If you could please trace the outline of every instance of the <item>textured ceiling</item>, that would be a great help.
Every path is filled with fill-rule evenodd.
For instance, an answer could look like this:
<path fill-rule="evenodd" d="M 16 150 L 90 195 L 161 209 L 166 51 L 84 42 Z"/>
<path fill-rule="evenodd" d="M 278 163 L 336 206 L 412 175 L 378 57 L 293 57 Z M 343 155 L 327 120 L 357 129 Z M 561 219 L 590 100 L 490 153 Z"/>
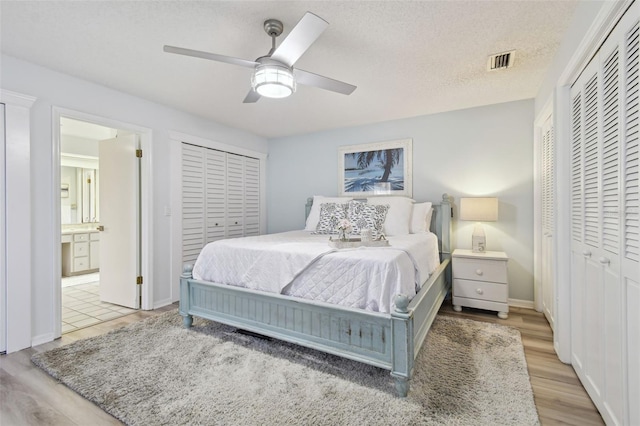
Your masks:
<path fill-rule="evenodd" d="M 0 1 L 1 47 L 3 53 L 100 84 L 269 138 L 383 121 L 534 97 L 574 12 L 577 1 L 324 1 L 320 2 L 286 1 L 201 1 L 5 1 Z M 261 27 L 266 18 L 283 20 L 286 35 L 307 10 L 329 21 L 330 26 L 298 61 L 296 67 L 359 86 L 352 95 L 347 96 L 300 85 L 294 95 L 285 99 L 262 99 L 253 105 L 241 103 L 250 88 L 251 70 L 231 65 L 166 53 L 161 50 L 167 44 L 252 60 L 269 52 L 270 40 Z M 486 70 L 488 55 L 514 49 L 516 53 L 514 68 L 490 72 Z"/>

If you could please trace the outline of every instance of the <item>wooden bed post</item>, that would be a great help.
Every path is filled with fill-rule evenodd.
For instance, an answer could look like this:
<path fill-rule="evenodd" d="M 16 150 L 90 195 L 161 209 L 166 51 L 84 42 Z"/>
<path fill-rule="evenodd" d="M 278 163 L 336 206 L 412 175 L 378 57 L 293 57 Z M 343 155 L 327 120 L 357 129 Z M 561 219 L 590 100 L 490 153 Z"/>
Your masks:
<path fill-rule="evenodd" d="M 305 224 L 306 226 L 306 221 L 310 213 L 313 203 L 313 197 L 308 197 L 305 206 Z"/>
<path fill-rule="evenodd" d="M 392 327 L 392 364 L 391 375 L 395 380 L 395 387 L 400 397 L 406 397 L 410 386 L 409 381 L 413 371 L 414 357 L 414 344 L 413 317 L 412 313 L 408 308 L 410 300 L 406 295 L 400 294 L 394 298 L 395 310 L 391 313 Z"/>
<path fill-rule="evenodd" d="M 442 197 L 441 206 L 441 226 L 439 230 L 441 234 L 441 245 L 440 249 L 441 253 L 441 261 L 443 262 L 447 259 L 451 259 L 452 248 L 451 245 L 451 224 L 453 215 L 452 206 L 452 197 L 445 192 Z M 452 283 L 451 270 L 451 266 L 445 270 L 445 276 L 447 283 Z"/>
<path fill-rule="evenodd" d="M 180 279 L 180 295 L 179 312 L 182 317 L 183 315 L 183 324 L 185 328 L 190 328 L 193 321 L 193 317 L 188 313 L 190 309 L 189 285 L 189 281 L 194 276 L 192 275 L 193 265 L 191 264 L 186 264 L 183 268 L 183 272 Z"/>
<path fill-rule="evenodd" d="M 446 259 L 451 257 L 451 230 L 452 208 L 452 204 L 451 197 L 445 192 L 442 197 L 441 206 L 442 217 L 441 228 L 440 230 L 441 234 L 441 246 L 442 260 Z"/>

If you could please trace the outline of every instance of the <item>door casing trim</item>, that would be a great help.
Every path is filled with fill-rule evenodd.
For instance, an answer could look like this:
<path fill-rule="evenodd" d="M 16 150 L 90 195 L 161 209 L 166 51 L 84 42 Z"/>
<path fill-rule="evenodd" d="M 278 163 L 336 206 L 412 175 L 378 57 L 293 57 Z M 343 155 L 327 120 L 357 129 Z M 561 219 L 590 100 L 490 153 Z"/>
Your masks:
<path fill-rule="evenodd" d="M 142 299 L 141 310 L 153 310 L 153 217 L 152 213 L 153 199 L 152 170 L 152 130 L 147 128 L 74 110 L 52 106 L 52 192 L 52 213 L 53 245 L 52 249 L 53 257 L 53 268 L 51 272 L 53 277 L 61 277 L 61 211 L 60 198 L 54 195 L 59 193 L 60 183 L 60 118 L 64 117 L 108 127 L 134 132 L 140 136 L 140 146 L 143 151 L 143 155 L 141 159 L 141 236 L 141 272 L 146 285 L 142 285 Z M 54 306 L 53 312 L 54 338 L 60 337 L 62 325 L 61 286 L 59 280 L 53 280 L 54 285 L 52 302 Z"/>

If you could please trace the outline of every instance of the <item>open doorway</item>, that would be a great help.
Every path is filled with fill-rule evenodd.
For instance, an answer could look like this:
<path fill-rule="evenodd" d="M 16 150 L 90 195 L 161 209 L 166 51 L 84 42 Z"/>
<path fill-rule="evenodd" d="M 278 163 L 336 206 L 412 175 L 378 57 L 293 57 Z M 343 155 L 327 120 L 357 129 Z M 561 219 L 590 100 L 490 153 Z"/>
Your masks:
<path fill-rule="evenodd" d="M 65 333 L 123 316 L 133 312 L 141 307 L 141 287 L 142 275 L 141 236 L 140 135 L 133 132 L 105 126 L 68 117 L 60 117 L 60 243 L 61 275 L 60 279 L 61 295 L 61 333 Z"/>

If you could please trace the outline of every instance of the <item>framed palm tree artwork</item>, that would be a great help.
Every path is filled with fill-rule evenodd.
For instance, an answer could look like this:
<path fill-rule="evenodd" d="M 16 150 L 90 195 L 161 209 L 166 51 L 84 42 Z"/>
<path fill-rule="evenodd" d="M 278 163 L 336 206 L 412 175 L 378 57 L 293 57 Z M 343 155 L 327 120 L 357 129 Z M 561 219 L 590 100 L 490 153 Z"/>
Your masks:
<path fill-rule="evenodd" d="M 412 138 L 399 140 L 359 145 L 343 146 L 339 147 L 338 183 L 340 196 L 346 196 L 397 195 L 412 197 Z"/>

